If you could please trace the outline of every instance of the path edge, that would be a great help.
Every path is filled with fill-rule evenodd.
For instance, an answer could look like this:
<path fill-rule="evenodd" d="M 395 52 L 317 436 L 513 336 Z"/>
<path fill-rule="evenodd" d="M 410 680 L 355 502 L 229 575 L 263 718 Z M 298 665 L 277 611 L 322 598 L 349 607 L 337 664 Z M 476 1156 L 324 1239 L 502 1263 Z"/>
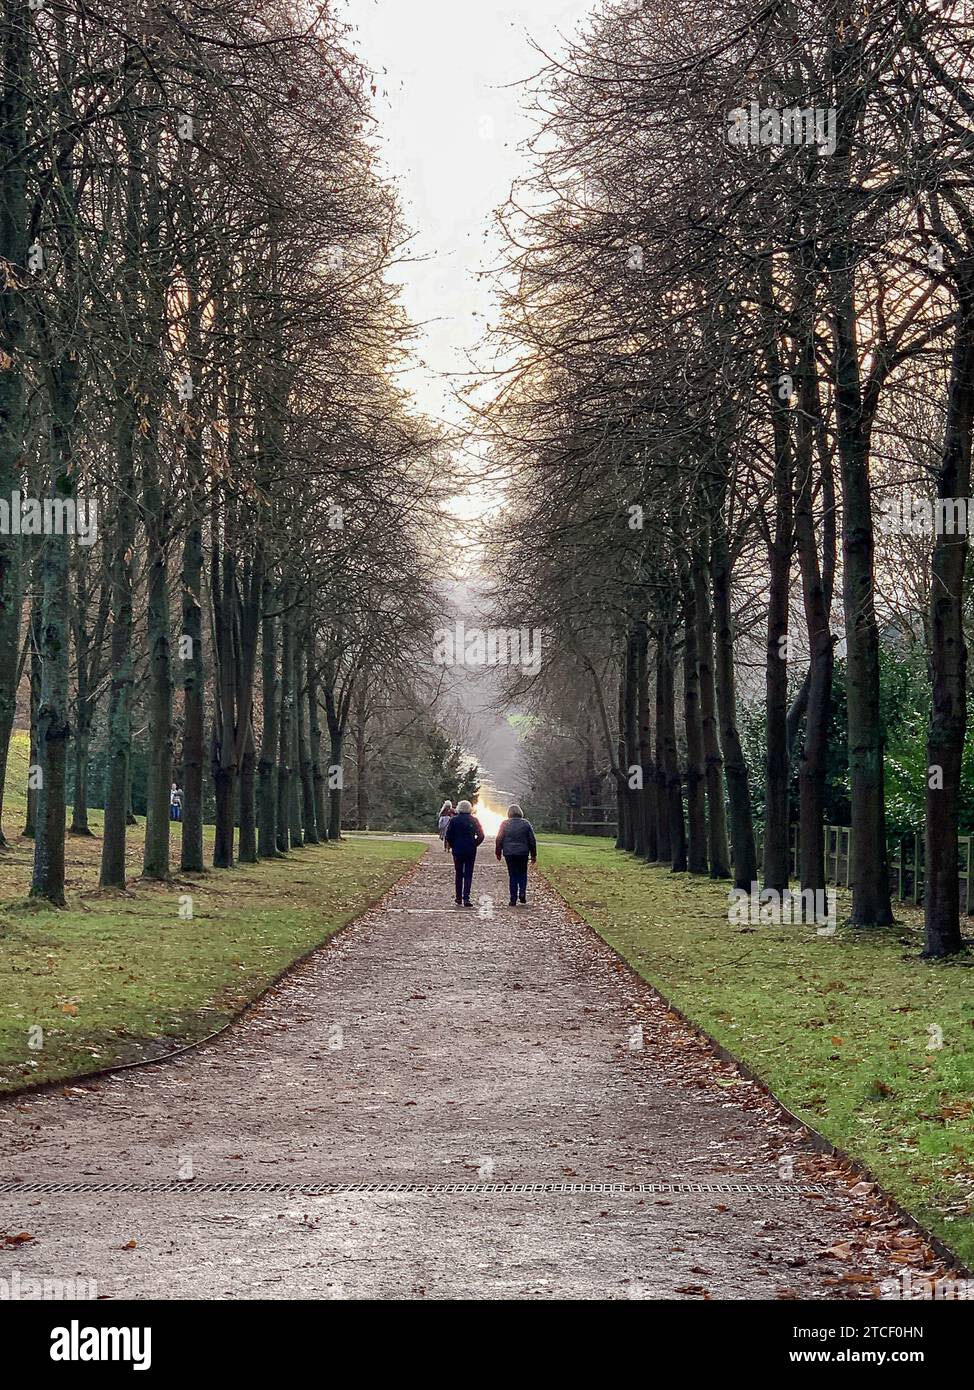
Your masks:
<path fill-rule="evenodd" d="M 185 1054 L 211 1045 L 240 1022 L 274 989 L 318 952 L 327 950 L 336 939 L 385 902 L 390 895 L 412 878 L 427 855 L 428 847 L 403 874 L 361 912 L 337 928 L 326 937 L 291 960 L 251 998 L 212 1033 L 157 1057 L 141 1059 L 80 1073 L 71 1073 L 59 1079 L 28 1083 L 16 1089 L 0 1093 L 0 1108 L 9 1101 L 59 1090 L 72 1084 L 83 1084 L 128 1071 L 166 1064 Z"/>
<path fill-rule="evenodd" d="M 680 1022 L 721 1060 L 730 1065 L 745 1079 L 755 1084 L 765 1097 L 771 1101 L 783 1123 L 800 1131 L 807 1145 L 815 1151 L 833 1157 L 857 1177 L 875 1186 L 898 1218 L 924 1238 L 935 1252 L 951 1269 L 964 1278 L 974 1278 L 972 1272 L 944 1240 L 931 1232 L 893 1197 L 866 1164 L 835 1144 L 788 1108 L 762 1077 L 732 1053 L 674 1003 L 654 984 L 644 976 L 582 915 L 572 906 L 536 865 L 536 871 L 547 887 L 564 906 L 570 920 L 577 922 L 613 953 L 627 971 L 655 996 Z"/>

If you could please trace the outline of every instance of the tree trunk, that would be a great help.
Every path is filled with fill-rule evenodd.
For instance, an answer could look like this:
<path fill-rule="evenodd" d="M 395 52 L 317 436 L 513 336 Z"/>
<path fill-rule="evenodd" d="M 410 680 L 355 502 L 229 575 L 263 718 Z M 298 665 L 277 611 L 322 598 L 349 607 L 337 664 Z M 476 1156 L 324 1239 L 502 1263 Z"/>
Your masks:
<path fill-rule="evenodd" d="M 258 843 L 255 801 L 255 776 L 256 760 L 253 730 L 252 724 L 247 732 L 241 764 L 239 780 L 239 815 L 238 858 L 241 863 L 258 863 Z"/>
<path fill-rule="evenodd" d="M 135 531 L 135 487 L 133 442 L 135 423 L 133 418 L 125 420 L 120 431 L 118 452 L 120 482 L 115 543 L 111 567 L 112 612 L 111 661 L 112 676 L 107 717 L 107 752 L 104 794 L 104 826 L 101 857 L 100 885 L 124 888 L 126 880 L 125 850 L 131 791 L 132 708 L 134 669 L 132 645 L 133 625 L 133 551 Z"/>
<path fill-rule="evenodd" d="M 129 826 L 136 826 L 138 822 L 134 809 L 133 778 L 133 763 L 131 757 L 129 763 L 128 788 L 127 801 L 128 811 L 125 823 Z"/>
<path fill-rule="evenodd" d="M 329 778 L 329 839 L 337 841 L 341 839 L 342 805 L 343 730 L 331 730 Z"/>
<path fill-rule="evenodd" d="M 665 626 L 660 630 L 657 651 L 657 687 L 662 696 L 659 717 L 665 783 L 671 869 L 675 872 L 686 872 L 688 863 L 687 840 L 683 809 L 682 787 L 677 752 L 675 725 L 675 684 L 672 629 Z"/>
<path fill-rule="evenodd" d="M 28 783 L 26 799 L 26 818 L 23 833 L 25 838 L 34 839 L 36 834 L 38 793 L 36 776 L 39 769 L 38 718 L 41 701 L 42 668 L 41 641 L 42 628 L 41 621 L 42 603 L 40 563 L 37 556 L 33 567 L 31 600 L 29 624 L 30 661 L 29 666 L 29 691 L 30 713 Z"/>
<path fill-rule="evenodd" d="M 43 594 L 41 628 L 42 681 L 37 723 L 39 782 L 35 830 L 34 864 L 31 896 L 45 899 L 57 906 L 64 906 L 67 742 L 71 735 L 68 717 L 68 654 L 69 640 L 67 536 L 45 536 L 43 544 L 42 560 Z"/>
<path fill-rule="evenodd" d="M 304 831 L 300 758 L 302 703 L 301 676 L 301 643 L 299 639 L 297 614 L 295 613 L 292 635 L 292 705 L 291 738 L 289 761 L 291 771 L 288 802 L 292 845 L 300 847 L 304 842 Z"/>
<path fill-rule="evenodd" d="M 235 736 L 238 748 L 239 768 L 239 828 L 238 855 L 240 862 L 253 863 L 258 859 L 254 777 L 255 770 L 254 693 L 256 658 L 263 594 L 264 555 L 260 546 L 253 561 L 245 561 L 243 568 L 242 599 L 240 605 L 236 700 L 237 724 Z"/>
<path fill-rule="evenodd" d="M 885 829 L 883 743 L 880 710 L 879 642 L 874 602 L 874 537 L 868 468 L 870 430 L 862 395 L 855 318 L 856 311 L 852 269 L 841 250 L 836 253 L 830 275 L 835 346 L 837 436 L 843 504 L 843 601 L 846 639 L 847 708 L 851 803 L 851 834 L 852 922 L 859 926 L 891 924 L 892 918 Z"/>
<path fill-rule="evenodd" d="M 281 645 L 280 718 L 277 780 L 277 850 L 284 854 L 290 849 L 291 813 L 290 786 L 291 770 L 293 699 L 293 646 L 294 632 L 292 598 L 293 594 L 291 583 L 285 583 L 282 595 L 282 641 Z"/>
<path fill-rule="evenodd" d="M 306 639 L 306 669 L 308 684 L 309 729 L 315 808 L 315 821 L 320 841 L 328 839 L 328 816 L 325 793 L 326 779 L 321 760 L 322 734 L 320 720 L 319 691 L 317 657 L 313 627 L 309 626 Z"/>
<path fill-rule="evenodd" d="M 788 891 L 790 875 L 790 820 L 789 797 L 790 768 L 787 731 L 789 651 L 789 608 L 791 564 L 794 543 L 793 502 L 793 462 L 790 432 L 790 392 L 782 399 L 782 363 L 779 351 L 779 330 L 770 257 L 759 264 L 758 276 L 764 359 L 770 385 L 770 418 L 773 442 L 774 535 L 768 540 L 769 584 L 766 656 L 766 726 L 765 817 L 763 859 L 764 887 L 782 894 Z"/>
<path fill-rule="evenodd" d="M 115 537 L 110 572 L 112 624 L 111 647 L 111 683 L 107 718 L 104 796 L 104 824 L 101 856 L 100 885 L 125 888 L 127 826 L 134 823 L 132 812 L 132 724 L 135 682 L 133 643 L 134 613 L 134 555 L 137 521 L 136 447 L 140 421 L 136 403 L 142 392 L 138 369 L 116 375 L 114 403 L 117 417 L 116 449 L 118 484 Z M 126 313 L 134 317 L 137 312 L 133 290 L 138 283 L 140 239 L 142 235 L 140 199 L 143 175 L 141 143 L 133 122 L 128 122 L 125 129 L 128 154 L 125 251 L 125 274 L 120 278 L 126 300 Z M 147 502 L 158 499 L 150 492 Z"/>
<path fill-rule="evenodd" d="M 757 860 L 748 772 L 737 723 L 736 686 L 734 664 L 734 635 L 731 611 L 731 563 L 722 501 L 719 497 L 714 512 L 711 556 L 715 642 L 715 678 L 717 709 L 720 725 L 720 738 L 728 796 L 730 841 L 734 884 L 749 893 L 757 878 Z"/>
<path fill-rule="evenodd" d="M 41 783 L 38 796 L 31 897 L 43 898 L 59 907 L 65 904 L 65 847 L 67 744 L 70 737 L 69 708 L 70 597 L 68 535 L 48 535 L 43 538 L 41 553 L 43 588 L 41 630 L 42 682 L 37 734 Z M 68 354 L 58 365 L 52 379 L 50 433 L 50 497 L 58 498 L 58 480 L 72 476 L 71 433 L 76 408 L 79 376 L 77 361 Z"/>
<path fill-rule="evenodd" d="M 966 532 L 948 535 L 941 524 L 932 556 L 930 619 L 930 663 L 932 699 L 927 745 L 924 918 L 926 958 L 941 958 L 961 951 L 958 848 L 960 780 L 966 730 L 967 656 L 964 629 L 964 584 L 968 544 Z M 943 499 L 966 499 L 971 491 L 971 444 L 974 415 L 974 283 L 968 281 L 960 286 L 957 326 L 952 358 L 941 462 L 937 479 L 937 497 Z"/>
<path fill-rule="evenodd" d="M 302 819 L 306 843 L 319 843 L 314 787 L 310 731 L 309 699 L 310 687 L 307 659 L 307 642 L 299 642 L 296 654 L 296 665 L 298 672 L 300 689 L 298 729 L 299 743 L 299 762 L 302 804 Z"/>
<path fill-rule="evenodd" d="M 146 451 L 146 467 L 143 484 L 147 542 L 147 607 L 146 626 L 149 655 L 146 706 L 149 745 L 143 874 L 148 878 L 163 879 L 169 877 L 170 825 L 170 793 L 173 765 L 172 673 L 170 639 L 170 617 L 163 505 L 150 449 Z"/>
<path fill-rule="evenodd" d="M 649 634 L 648 623 L 641 621 L 638 633 L 636 678 L 637 682 L 638 758 L 642 774 L 642 788 L 638 795 L 639 803 L 639 818 L 642 828 L 642 843 L 640 852 L 647 861 L 654 862 L 658 856 L 658 837 L 656 783 L 656 770 L 652 753 L 652 737 L 649 707 L 649 667 L 648 660 Z M 591 783 L 591 750 L 587 743 L 586 770 L 588 779 L 587 792 Z"/>
<path fill-rule="evenodd" d="M 360 830 L 368 830 L 369 806 L 368 781 L 366 726 L 360 717 L 356 722 L 355 730 L 356 752 L 356 822 Z"/>
<path fill-rule="evenodd" d="M 202 584 L 203 550 L 202 525 L 198 505 L 191 503 L 192 510 L 184 541 L 181 574 L 182 602 L 182 624 L 180 640 L 183 675 L 182 811 L 180 868 L 182 872 L 203 872 L 204 675 L 202 641 Z M 232 782 L 229 801 L 232 808 Z"/>
<path fill-rule="evenodd" d="M 625 759 L 623 770 L 626 780 L 626 834 L 623 848 L 642 856 L 645 850 L 645 840 L 642 822 L 642 793 L 638 786 L 633 785 L 634 773 L 638 784 L 640 772 L 638 705 L 638 642 L 634 627 L 630 629 L 626 639 L 624 680 L 625 684 L 624 707 Z"/>
<path fill-rule="evenodd" d="M 25 446 L 26 396 L 22 357 L 25 312 L 22 286 L 27 282 L 28 221 L 25 177 L 30 59 L 29 44 L 33 20 L 25 0 L 16 0 L 6 10 L 4 31 L 3 118 L 0 122 L 0 165 L 4 171 L 0 187 L 0 262 L 8 271 L 0 280 L 0 323 L 3 329 L 2 347 L 11 360 L 6 370 L 0 371 L 0 496 L 8 500 L 20 489 Z M 10 742 L 15 718 L 24 568 L 22 536 L 0 532 L 0 847 L 7 845 L 1 824 Z"/>
<path fill-rule="evenodd" d="M 203 311 L 196 237 L 196 199 L 189 191 L 188 151 L 182 148 L 179 157 L 187 194 L 179 201 L 181 268 L 184 281 L 183 351 L 185 364 L 183 410 L 186 518 L 181 567 L 181 620 L 180 651 L 183 689 L 182 800 L 180 872 L 204 873 L 203 834 L 203 804 L 205 745 L 205 687 L 202 609 L 204 552 L 203 541 L 204 490 L 202 376 L 203 345 L 202 330 Z M 221 728 L 221 786 L 215 789 L 221 815 L 220 866 L 233 866 L 233 818 L 236 760 L 232 712 L 234 696 L 232 654 L 223 653 L 223 671 L 216 674 L 216 699 L 222 697 L 232 710 L 228 727 Z M 218 294 L 210 307 L 226 353 L 227 376 L 232 378 L 234 357 L 232 328 L 224 320 L 222 299 Z M 233 468 L 233 435 L 236 423 L 233 404 L 225 403 L 228 426 L 228 451 Z M 211 537 L 215 566 L 219 573 L 220 534 L 218 528 Z M 227 608 L 226 596 L 218 586 L 212 595 L 213 606 Z M 232 616 L 226 643 L 232 646 Z M 229 669 L 229 690 L 221 681 Z M 232 401 L 233 387 L 228 380 L 228 396 Z M 213 478 L 214 494 L 219 485 Z M 215 663 L 221 654 L 213 653 Z"/>
<path fill-rule="evenodd" d="M 810 662 L 805 709 L 805 730 L 799 761 L 799 876 L 802 893 L 825 890 L 825 800 L 829 724 L 835 650 L 829 625 L 835 557 L 835 529 L 827 513 L 834 513 L 834 489 L 831 478 L 831 462 L 822 450 L 823 502 L 827 514 L 824 525 L 823 564 L 819 563 L 813 508 L 813 428 L 820 412 L 814 353 L 810 337 L 802 356 L 798 419 L 796 423 L 796 486 L 795 531 L 802 582 L 803 603 L 810 650 Z"/>
<path fill-rule="evenodd" d="M 234 861 L 235 793 L 236 789 L 236 780 L 232 772 L 219 766 L 219 758 L 217 754 L 213 760 L 214 772 L 213 776 L 214 784 L 215 826 L 213 861 L 214 868 L 233 869 Z"/>
<path fill-rule="evenodd" d="M 74 793 L 72 807 L 72 818 L 69 833 L 73 835 L 91 836 L 88 820 L 88 769 L 91 733 L 90 712 L 79 708 L 75 730 L 74 747 Z M 87 698 L 83 703 L 79 695 L 78 706 L 87 705 Z"/>
<path fill-rule="evenodd" d="M 214 483 L 211 528 L 211 596 L 214 632 L 214 709 L 211 763 L 215 805 L 213 864 L 215 868 L 233 868 L 234 842 L 238 757 L 237 692 L 238 686 L 237 581 L 233 531 L 233 502 L 228 500 L 221 529 L 218 489 Z"/>
<path fill-rule="evenodd" d="M 262 656 L 262 733 L 258 769 L 258 853 L 261 858 L 273 858 L 279 853 L 277 842 L 277 772 L 276 765 L 279 723 L 279 682 L 277 671 L 278 620 L 274 612 L 276 596 L 271 580 L 265 580 L 261 624 Z"/>
<path fill-rule="evenodd" d="M 162 286 L 150 270 L 160 252 L 163 217 L 159 193 L 159 123 L 147 121 L 144 133 L 146 149 L 145 207 L 138 207 L 131 235 L 141 254 L 143 246 L 149 267 L 140 277 L 140 288 L 147 304 L 146 350 L 142 364 L 144 405 L 139 422 L 143 522 L 146 536 L 148 677 L 145 703 L 148 742 L 147 803 L 142 875 L 162 881 L 170 875 L 170 793 L 174 761 L 173 683 L 168 565 L 172 521 L 160 478 L 159 422 L 162 411 L 162 383 L 167 373 L 160 350 L 166 323 Z M 141 166 L 142 134 L 131 143 L 130 158 Z"/>
<path fill-rule="evenodd" d="M 790 560 L 790 538 L 787 548 L 775 541 L 769 554 L 770 586 L 767 624 L 766 665 L 766 719 L 765 816 L 763 865 L 764 887 L 782 893 L 789 888 L 789 784 L 790 772 L 787 729 L 788 701 L 788 644 Z"/>
<path fill-rule="evenodd" d="M 719 741 L 714 668 L 714 643 L 713 618 L 709 582 L 708 544 L 704 544 L 703 554 L 697 556 L 693 569 L 692 578 L 697 625 L 697 649 L 706 793 L 707 800 L 708 856 L 711 877 L 717 879 L 730 878 L 730 863 L 724 795 L 724 767 Z"/>
<path fill-rule="evenodd" d="M 687 817 L 688 835 L 687 868 L 692 874 L 708 873 L 703 733 L 701 721 L 697 643 L 697 620 L 693 584 L 689 573 L 684 573 L 682 587 L 684 634 L 683 667 L 684 721 L 687 749 Z"/>
<path fill-rule="evenodd" d="M 663 731 L 665 720 L 665 695 L 662 678 L 662 634 L 657 630 L 655 664 L 655 764 L 656 768 L 655 789 L 657 832 L 657 863 L 670 863 L 672 856 L 669 799 L 667 784 L 667 766 L 663 741 Z"/>
<path fill-rule="evenodd" d="M 358 694 L 357 703 L 355 732 L 356 746 L 356 820 L 359 830 L 368 830 L 370 810 L 368 750 L 368 722 L 369 714 L 366 688 L 363 682 Z"/>
<path fill-rule="evenodd" d="M 626 772 L 627 755 L 626 742 L 626 700 L 627 696 L 626 675 L 626 661 L 624 657 L 620 667 L 618 695 L 617 752 L 616 787 L 617 795 L 617 830 L 614 848 L 622 850 L 628 849 L 630 835 L 629 822 L 630 806 Z"/>
<path fill-rule="evenodd" d="M 237 612 L 236 571 L 232 537 L 232 523 L 228 516 L 224 528 L 224 545 L 221 552 L 219 520 L 215 503 L 211 536 L 211 589 L 215 636 L 213 657 L 215 672 L 213 735 L 211 755 L 211 772 L 214 789 L 214 834 L 213 867 L 226 869 L 233 868 L 238 763 L 237 758 L 238 737 L 236 699 L 238 678 L 236 624 Z"/>

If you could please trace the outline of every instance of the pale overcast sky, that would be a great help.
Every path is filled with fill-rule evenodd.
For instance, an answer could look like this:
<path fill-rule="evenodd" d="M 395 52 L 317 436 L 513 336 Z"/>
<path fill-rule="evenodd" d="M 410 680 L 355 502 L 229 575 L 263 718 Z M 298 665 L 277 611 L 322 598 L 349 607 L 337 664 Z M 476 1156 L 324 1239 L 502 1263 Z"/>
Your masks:
<path fill-rule="evenodd" d="M 525 165 L 517 147 L 534 126 L 521 109 L 522 93 L 514 84 L 536 72 L 541 64 L 528 39 L 533 38 L 548 52 L 561 52 L 562 41 L 592 9 L 596 0 L 497 0 L 497 4 L 467 0 L 346 0 L 344 13 L 354 26 L 359 52 L 376 75 L 378 94 L 375 103 L 388 172 L 399 184 L 406 220 L 416 235 L 412 250 L 426 261 L 398 268 L 395 278 L 404 285 L 403 302 L 412 320 L 428 325 L 417 347 L 426 369 L 411 374 L 408 383 L 421 410 L 456 421 L 462 416 L 442 375 L 470 370 L 465 351 L 473 349 L 494 314 L 488 282 L 477 282 L 477 271 L 493 262 L 497 244 L 491 229 L 494 211 L 506 199 L 513 179 Z"/>
<path fill-rule="evenodd" d="M 456 424 L 469 424 L 462 407 L 452 399 L 448 374 L 470 372 L 469 358 L 495 314 L 490 282 L 477 279 L 477 271 L 496 264 L 499 241 L 493 230 L 495 210 L 506 201 L 512 183 L 527 166 L 518 146 L 535 128 L 523 109 L 523 82 L 544 64 L 529 42 L 532 37 L 546 53 L 558 53 L 597 0 L 363 0 L 346 0 L 345 11 L 361 56 L 374 73 L 378 92 L 374 104 L 387 171 L 398 185 L 405 219 L 415 236 L 411 251 L 419 262 L 395 269 L 409 319 L 425 326 L 416 346 L 420 364 L 406 379 L 420 410 Z M 524 786 L 519 743 L 501 708 L 492 672 L 460 672 L 453 686 L 454 698 L 472 714 L 476 736 L 470 752 L 486 771 L 483 795 L 501 807 Z M 461 527 L 454 533 L 445 624 L 460 616 L 474 625 L 484 620 L 479 522 L 503 503 L 503 494 L 473 470 L 468 485 L 453 499 L 451 510 Z"/>

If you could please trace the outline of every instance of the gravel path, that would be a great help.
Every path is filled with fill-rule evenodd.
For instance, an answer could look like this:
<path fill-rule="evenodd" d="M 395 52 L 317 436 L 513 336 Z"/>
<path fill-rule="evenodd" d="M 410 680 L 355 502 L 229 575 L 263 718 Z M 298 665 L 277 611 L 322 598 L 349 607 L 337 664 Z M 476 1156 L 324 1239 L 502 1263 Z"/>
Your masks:
<path fill-rule="evenodd" d="M 165 1298 L 823 1298 L 875 1296 L 879 1281 L 924 1268 L 927 1253 L 873 1190 L 836 1171 L 831 1161 L 803 1151 L 760 1092 L 712 1055 L 544 886 L 525 910 L 507 908 L 506 874 L 483 854 L 474 885 L 476 911 L 453 908 L 451 866 L 435 841 L 416 869 L 378 905 L 290 975 L 219 1042 L 175 1062 L 0 1105 L 0 1176 L 4 1181 L 94 1184 L 95 1191 L 0 1194 L 0 1278 L 94 1280 L 101 1296 Z M 200 1184 L 290 1184 L 291 1191 L 214 1191 Z M 145 1191 L 98 1192 L 98 1184 L 149 1183 Z M 323 1182 L 340 1185 L 324 1195 L 300 1190 Z M 376 1191 L 343 1191 L 344 1185 L 380 1184 Z M 590 1184 L 622 1184 L 620 1190 L 584 1190 Z"/>

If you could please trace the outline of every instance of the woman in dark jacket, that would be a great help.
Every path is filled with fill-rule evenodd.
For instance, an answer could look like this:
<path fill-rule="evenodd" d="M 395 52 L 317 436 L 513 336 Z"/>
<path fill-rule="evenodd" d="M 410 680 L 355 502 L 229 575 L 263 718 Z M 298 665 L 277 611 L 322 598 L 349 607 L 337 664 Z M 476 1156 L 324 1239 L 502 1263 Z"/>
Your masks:
<path fill-rule="evenodd" d="M 471 802 L 462 799 L 458 804 L 457 813 L 449 820 L 444 837 L 444 847 L 452 851 L 455 865 L 455 899 L 458 906 L 472 907 L 470 899 L 473 873 L 477 849 L 485 837 L 479 821 L 472 813 Z"/>
<path fill-rule="evenodd" d="M 519 805 L 511 805 L 508 810 L 508 818 L 501 823 L 495 841 L 495 853 L 498 860 L 504 855 L 509 875 L 510 905 L 525 904 L 529 857 L 532 864 L 536 864 L 537 848 L 535 835 L 530 822 L 525 819 Z"/>

